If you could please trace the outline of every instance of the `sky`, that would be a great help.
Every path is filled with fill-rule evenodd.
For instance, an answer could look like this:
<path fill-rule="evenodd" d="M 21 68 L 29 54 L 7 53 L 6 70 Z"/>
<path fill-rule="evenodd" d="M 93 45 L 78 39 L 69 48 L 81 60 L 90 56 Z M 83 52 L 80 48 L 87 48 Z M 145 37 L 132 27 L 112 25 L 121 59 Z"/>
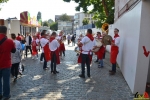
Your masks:
<path fill-rule="evenodd" d="M 42 14 L 42 20 L 44 21 L 50 19 L 54 20 L 55 19 L 55 15 L 60 15 L 66 13 L 68 14 L 66 15 L 74 15 L 76 13 L 75 8 L 78 4 L 77 4 L 73 2 L 67 3 L 62 0 L 10 0 L 6 3 L 1 5 L 2 9 L 0 12 L 0 19 L 5 19 L 15 17 L 17 17 L 17 19 L 20 19 L 20 13 L 24 11 L 28 11 L 29 12 L 31 17 L 36 16 L 39 10 Z"/>

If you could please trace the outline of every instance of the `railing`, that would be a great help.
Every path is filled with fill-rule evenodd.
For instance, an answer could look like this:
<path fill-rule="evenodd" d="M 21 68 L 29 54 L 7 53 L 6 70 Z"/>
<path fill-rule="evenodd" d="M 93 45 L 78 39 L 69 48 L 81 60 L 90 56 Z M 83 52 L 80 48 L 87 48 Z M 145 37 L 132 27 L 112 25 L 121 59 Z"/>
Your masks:
<path fill-rule="evenodd" d="M 130 0 L 130 1 L 126 3 L 126 4 L 118 13 L 118 19 L 120 17 L 126 12 L 131 9 L 135 6 L 136 6 L 136 3 L 137 5 L 139 1 L 142 1 L 140 0 Z"/>

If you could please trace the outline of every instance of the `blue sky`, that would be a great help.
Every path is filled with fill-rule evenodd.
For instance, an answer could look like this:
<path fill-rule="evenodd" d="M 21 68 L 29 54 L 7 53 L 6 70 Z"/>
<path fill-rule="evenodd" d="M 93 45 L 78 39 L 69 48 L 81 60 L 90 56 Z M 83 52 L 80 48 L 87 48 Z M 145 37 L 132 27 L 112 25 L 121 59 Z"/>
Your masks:
<path fill-rule="evenodd" d="M 52 19 L 54 20 L 55 15 L 59 15 L 65 13 L 67 13 L 69 15 L 74 15 L 76 13 L 75 8 L 78 4 L 74 3 L 75 2 L 67 3 L 62 0 L 9 0 L 7 3 L 3 4 L 2 9 L 0 12 L 0 18 L 8 19 L 6 18 L 11 17 L 9 18 L 14 17 L 18 17 L 16 18 L 20 19 L 20 12 L 26 11 L 30 11 L 29 12 L 31 16 L 31 17 L 36 16 L 37 16 L 38 11 L 41 11 L 42 15 L 42 19 L 43 21 L 45 20 Z"/>

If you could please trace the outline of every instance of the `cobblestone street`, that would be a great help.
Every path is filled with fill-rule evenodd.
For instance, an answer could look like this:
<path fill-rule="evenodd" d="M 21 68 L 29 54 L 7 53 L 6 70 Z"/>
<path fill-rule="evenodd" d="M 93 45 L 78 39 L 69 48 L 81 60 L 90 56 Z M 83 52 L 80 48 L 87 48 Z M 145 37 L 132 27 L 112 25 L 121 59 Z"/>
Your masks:
<path fill-rule="evenodd" d="M 60 73 L 56 75 L 50 73 L 50 69 L 46 70 L 46 71 L 42 69 L 43 64 L 40 63 L 39 60 L 32 60 L 30 57 L 26 60 L 22 62 L 25 64 L 25 70 L 22 76 L 18 79 L 16 83 L 15 84 L 12 80 L 11 83 L 11 96 L 12 96 L 10 100 L 133 100 L 133 95 L 130 90 L 119 69 L 117 67 L 117 72 L 115 76 L 110 76 L 108 71 L 111 67 L 110 63 L 109 62 L 109 56 L 108 52 L 106 55 L 106 59 L 104 61 L 104 68 L 98 68 L 96 63 L 94 63 L 94 62 L 96 58 L 94 56 L 93 58 L 93 62 L 91 68 L 91 78 L 86 77 L 85 79 L 80 78 L 78 75 L 79 75 L 81 71 L 80 69 L 80 65 L 77 64 L 77 58 L 76 53 L 72 50 L 74 50 L 74 47 L 66 45 L 66 56 L 61 60 L 61 64 L 57 66 L 57 69 Z"/>

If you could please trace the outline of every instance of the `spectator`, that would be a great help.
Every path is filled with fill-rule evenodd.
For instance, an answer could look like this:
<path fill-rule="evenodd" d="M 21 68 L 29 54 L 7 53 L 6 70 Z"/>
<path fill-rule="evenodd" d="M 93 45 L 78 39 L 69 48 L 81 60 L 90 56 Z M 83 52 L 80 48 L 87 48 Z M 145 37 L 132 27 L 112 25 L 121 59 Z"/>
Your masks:
<path fill-rule="evenodd" d="M 32 39 L 29 33 L 27 33 L 26 40 L 26 57 L 27 59 L 27 54 L 28 48 L 30 50 L 31 56 L 32 54 L 31 45 Z"/>
<path fill-rule="evenodd" d="M 21 41 L 21 36 L 19 32 L 18 35 L 16 38 L 16 40 Z"/>
<path fill-rule="evenodd" d="M 10 69 L 12 65 L 11 62 L 11 52 L 14 53 L 16 52 L 15 45 L 13 41 L 9 39 L 7 39 L 7 27 L 5 26 L 0 26 L 0 99 L 8 100 L 11 96 L 10 95 Z"/>
<path fill-rule="evenodd" d="M 71 39 L 72 43 L 72 46 L 75 46 L 75 38 L 76 38 L 75 34 L 74 34 Z"/>
<path fill-rule="evenodd" d="M 11 63 L 12 61 L 11 73 L 14 78 L 14 81 L 16 81 L 18 77 L 18 74 L 19 70 L 18 72 L 20 61 L 21 63 L 21 56 L 20 51 L 22 48 L 21 44 L 17 39 L 16 41 L 16 36 L 13 32 L 11 35 L 11 39 L 12 38 L 14 43 L 15 43 L 16 48 L 16 52 L 15 53 L 11 53 Z"/>

